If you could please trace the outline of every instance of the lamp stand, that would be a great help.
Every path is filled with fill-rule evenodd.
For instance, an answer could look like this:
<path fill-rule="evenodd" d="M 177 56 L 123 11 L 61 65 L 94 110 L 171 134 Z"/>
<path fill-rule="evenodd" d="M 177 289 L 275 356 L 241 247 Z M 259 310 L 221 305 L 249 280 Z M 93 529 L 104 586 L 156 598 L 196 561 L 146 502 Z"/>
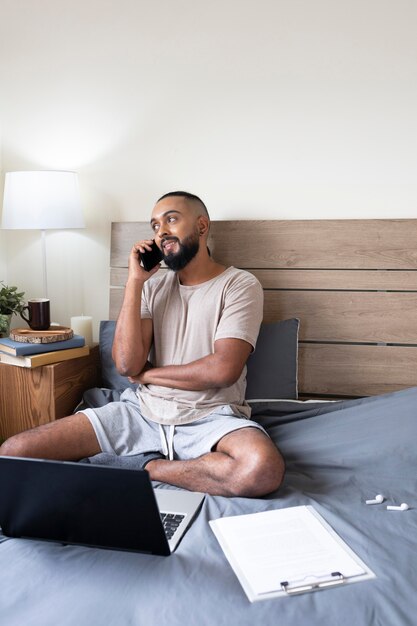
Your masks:
<path fill-rule="evenodd" d="M 42 228 L 41 232 L 42 254 L 43 281 L 43 297 L 47 299 L 48 297 L 47 273 L 46 248 L 46 230 Z"/>

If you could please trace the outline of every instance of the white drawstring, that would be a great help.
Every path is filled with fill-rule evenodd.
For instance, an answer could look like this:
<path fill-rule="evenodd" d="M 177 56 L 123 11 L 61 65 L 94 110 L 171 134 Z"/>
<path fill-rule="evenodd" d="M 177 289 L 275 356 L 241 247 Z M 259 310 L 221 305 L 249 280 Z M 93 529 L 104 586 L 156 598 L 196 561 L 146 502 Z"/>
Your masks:
<path fill-rule="evenodd" d="M 169 460 L 173 460 L 174 458 L 174 447 L 173 443 L 175 426 L 170 424 L 169 431 L 168 447 L 169 451 Z"/>
<path fill-rule="evenodd" d="M 175 429 L 175 425 L 170 425 L 169 428 L 168 439 L 167 439 L 165 431 L 162 425 L 160 423 L 159 426 L 160 436 L 162 448 L 162 452 L 164 456 L 168 457 L 169 461 L 174 459 L 174 447 L 173 442 Z"/>

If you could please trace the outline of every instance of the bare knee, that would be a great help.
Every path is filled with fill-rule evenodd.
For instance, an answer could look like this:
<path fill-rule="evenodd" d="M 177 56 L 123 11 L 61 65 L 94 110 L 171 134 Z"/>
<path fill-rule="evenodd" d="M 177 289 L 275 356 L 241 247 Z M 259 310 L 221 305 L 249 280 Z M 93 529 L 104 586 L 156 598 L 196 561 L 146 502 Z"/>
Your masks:
<path fill-rule="evenodd" d="M 285 470 L 285 463 L 279 451 L 273 442 L 266 434 L 255 428 L 241 428 L 226 435 L 217 445 L 217 451 L 225 453 L 232 461 L 226 481 L 231 496 L 254 497 L 261 497 L 277 490 L 282 482 Z"/>
<path fill-rule="evenodd" d="M 12 456 L 23 457 L 27 456 L 27 447 L 25 443 L 25 439 L 22 435 L 18 434 L 11 437 L 4 442 L 0 447 L 0 455 L 5 456 Z"/>
<path fill-rule="evenodd" d="M 261 497 L 276 491 L 282 483 L 285 471 L 285 464 L 281 455 L 277 449 L 268 453 L 255 451 L 251 454 L 243 461 L 239 460 L 238 464 L 236 480 L 234 490 L 234 495 L 244 497 Z"/>

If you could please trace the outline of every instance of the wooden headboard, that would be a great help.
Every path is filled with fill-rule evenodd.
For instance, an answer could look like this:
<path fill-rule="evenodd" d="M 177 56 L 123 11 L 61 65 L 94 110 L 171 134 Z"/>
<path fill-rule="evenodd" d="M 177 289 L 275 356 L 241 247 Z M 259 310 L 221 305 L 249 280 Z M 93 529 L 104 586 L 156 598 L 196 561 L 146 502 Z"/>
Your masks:
<path fill-rule="evenodd" d="M 353 397 L 379 394 L 417 385 L 417 220 L 392 220 L 212 221 L 209 244 L 212 254 L 219 262 L 246 269 L 258 277 L 265 291 L 264 322 L 294 317 L 300 318 L 299 363 L 299 392 L 301 397 Z M 121 304 L 127 272 L 127 259 L 133 242 L 151 236 L 150 225 L 144 222 L 118 222 L 112 224 L 111 261 L 110 318 L 116 319 Z"/>

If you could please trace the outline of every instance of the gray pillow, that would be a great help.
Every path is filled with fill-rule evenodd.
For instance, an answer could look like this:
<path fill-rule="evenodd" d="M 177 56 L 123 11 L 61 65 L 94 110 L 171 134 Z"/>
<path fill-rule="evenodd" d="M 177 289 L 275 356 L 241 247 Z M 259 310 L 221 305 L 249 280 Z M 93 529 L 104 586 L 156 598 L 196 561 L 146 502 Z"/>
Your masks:
<path fill-rule="evenodd" d="M 297 378 L 298 342 L 299 319 L 294 318 L 286 320 L 267 324 L 262 324 L 257 342 L 256 349 L 250 356 L 247 363 L 247 385 L 246 400 L 263 399 L 298 399 Z"/>
<path fill-rule="evenodd" d="M 99 340 L 99 344 L 101 365 L 102 381 L 103 387 L 116 390 L 121 392 L 122 391 L 129 387 L 133 389 L 137 389 L 137 384 L 130 383 L 127 377 L 121 376 L 117 370 L 112 357 L 112 348 L 116 322 L 112 320 L 100 321 Z"/>
<path fill-rule="evenodd" d="M 262 324 L 255 351 L 250 356 L 247 365 L 247 384 L 246 399 L 297 399 L 298 395 L 297 384 L 297 365 L 299 320 L 295 318 L 268 324 Z M 135 389 L 137 385 L 129 382 L 128 378 L 119 375 L 112 358 L 112 348 L 116 322 L 111 320 L 100 321 L 100 353 L 102 372 L 102 381 L 103 387 L 116 390 L 120 392 L 129 387 Z"/>

